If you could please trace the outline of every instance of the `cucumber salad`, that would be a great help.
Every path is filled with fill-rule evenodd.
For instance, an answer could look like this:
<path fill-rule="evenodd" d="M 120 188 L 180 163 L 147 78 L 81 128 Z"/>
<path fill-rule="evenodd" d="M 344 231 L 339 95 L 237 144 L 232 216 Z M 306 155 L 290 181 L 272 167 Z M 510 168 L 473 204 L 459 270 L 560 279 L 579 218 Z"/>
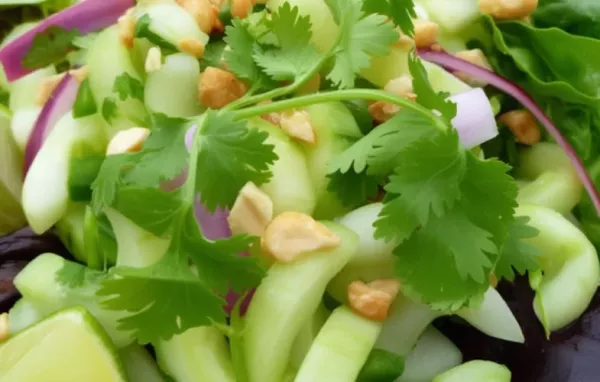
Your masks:
<path fill-rule="evenodd" d="M 203 0 L 0 0 L 0 254 L 28 246 L 24 240 L 63 243 L 31 247 L 28 259 L 11 258 L 15 268 L 8 280 L 0 279 L 0 293 L 12 293 L 9 305 L 0 309 L 0 382 L 74 381 L 277 382 L 480 382 L 535 381 L 491 356 L 463 357 L 462 349 L 447 337 L 440 323 L 455 322 L 523 350 L 532 342 L 523 325 L 539 327 L 547 340 L 579 320 L 593 301 L 600 281 L 600 196 L 595 185 L 600 185 L 600 4 L 590 0 Z M 533 296 L 527 303 L 535 322 L 523 322 L 501 288 L 519 283 Z"/>

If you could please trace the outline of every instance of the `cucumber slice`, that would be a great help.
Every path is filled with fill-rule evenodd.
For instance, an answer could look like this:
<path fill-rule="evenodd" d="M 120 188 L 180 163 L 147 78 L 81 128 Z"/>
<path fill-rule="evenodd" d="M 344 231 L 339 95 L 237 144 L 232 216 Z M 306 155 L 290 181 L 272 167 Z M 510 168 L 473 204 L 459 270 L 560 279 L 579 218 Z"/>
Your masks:
<path fill-rule="evenodd" d="M 316 203 L 316 198 L 303 151 L 301 147 L 277 127 L 261 119 L 253 119 L 249 121 L 249 126 L 265 131 L 269 134 L 266 142 L 275 146 L 274 150 L 278 157 L 271 169 L 273 176 L 269 182 L 260 187 L 272 199 L 274 216 L 287 211 L 298 211 L 312 216 Z"/>
<path fill-rule="evenodd" d="M 97 115 L 78 119 L 74 119 L 71 113 L 67 113 L 59 120 L 41 148 L 31 166 L 24 182 L 22 200 L 26 217 L 33 231 L 37 233 L 43 233 L 62 218 L 66 212 L 69 200 L 68 181 L 70 158 L 74 156 L 97 155 L 104 153 L 107 142 L 104 133 L 104 125 Z"/>
<path fill-rule="evenodd" d="M 328 167 L 332 159 L 340 155 L 357 140 L 361 138 L 362 134 L 351 113 L 342 103 L 315 104 L 304 109 L 310 116 L 311 123 L 316 132 L 317 142 L 313 145 L 303 144 L 307 159 L 307 165 L 317 199 L 314 214 L 315 219 L 332 219 L 346 213 L 350 208 L 343 205 L 335 194 L 326 190 L 329 184 Z"/>
<path fill-rule="evenodd" d="M 169 341 L 162 341 L 155 346 L 157 360 L 161 368 L 178 382 L 208 381 L 213 382 L 235 382 L 236 380 L 227 343 L 222 333 L 212 327 L 196 327 L 178 335 L 173 336 Z"/>
<path fill-rule="evenodd" d="M 83 306 L 98 319 L 118 347 L 124 347 L 132 343 L 132 334 L 117 329 L 119 319 L 125 316 L 126 312 L 117 312 L 103 309 L 96 293 L 99 287 L 98 283 L 90 281 L 79 287 L 69 287 L 58 282 L 59 272 L 65 267 L 69 267 L 69 272 L 85 274 L 92 271 L 79 264 L 67 260 L 55 254 L 46 253 L 39 256 L 27 265 L 17 276 L 14 280 L 14 284 L 23 297 L 45 316 L 49 315 L 63 309 L 78 306 Z"/>
<path fill-rule="evenodd" d="M 325 308 L 323 304 L 320 304 L 315 313 L 302 327 L 296 338 L 292 347 L 290 365 L 295 370 L 299 369 L 304 359 L 308 353 L 312 345 L 314 340 L 330 315 L 330 311 Z"/>
<path fill-rule="evenodd" d="M 20 198 L 23 180 L 22 175 L 23 164 L 21 155 L 13 138 L 10 126 L 10 112 L 0 105 L 0 236 L 14 231 L 26 225 L 26 220 L 23 211 L 21 207 Z"/>
<path fill-rule="evenodd" d="M 427 13 L 430 19 L 438 23 L 444 29 L 451 33 L 455 33 L 471 26 L 479 18 L 480 14 L 478 0 L 420 0 L 419 2 Z"/>
<path fill-rule="evenodd" d="M 165 380 L 152 357 L 146 349 L 136 344 L 133 344 L 120 350 L 119 355 L 124 367 L 129 382 L 164 382 Z"/>
<path fill-rule="evenodd" d="M 296 377 L 295 382 L 310 382 L 317 381 L 346 382 L 355 381 L 369 355 L 382 328 L 382 323 L 370 320 L 362 317 L 343 305 L 336 309 L 331 315 L 317 336 Z"/>
<path fill-rule="evenodd" d="M 488 361 L 474 360 L 456 367 L 434 378 L 432 382 L 457 382 L 474 381 L 497 382 L 511 382 L 511 372 L 506 366 Z"/>
<path fill-rule="evenodd" d="M 20 298 L 9 311 L 9 333 L 12 335 L 42 320 L 46 316 L 41 312 L 30 302 L 23 298 Z"/>
<path fill-rule="evenodd" d="M 203 109 L 198 100 L 198 81 L 200 73 L 200 66 L 197 59 L 187 54 L 181 53 L 166 56 L 165 62 L 159 70 L 148 74 L 144 94 L 145 103 L 149 110 L 154 113 L 163 113 L 172 117 L 189 117 L 201 114 Z"/>
<path fill-rule="evenodd" d="M 113 382 L 126 381 L 122 365 L 111 342 L 102 328 L 84 308 L 77 307 L 59 312 L 36 325 L 21 332 L 4 343 L 0 345 L 0 380 L 7 381 L 31 382 L 46 381 L 77 382 Z"/>
<path fill-rule="evenodd" d="M 36 103 L 35 98 L 42 81 L 48 77 L 57 74 L 53 65 L 45 68 L 35 71 L 15 81 L 10 84 L 10 89 L 9 108 L 14 112 L 23 108 L 39 107 L 43 106 Z"/>
<path fill-rule="evenodd" d="M 295 262 L 286 264 L 277 263 L 272 266 L 257 289 L 247 312 L 244 340 L 249 382 L 281 382 L 288 365 L 291 348 L 303 324 L 307 322 L 317 309 L 320 304 L 328 282 L 355 254 L 359 239 L 353 232 L 334 223 L 325 222 L 326 227 L 342 239 L 339 247 L 329 251 L 319 251 L 309 254 Z"/>
<path fill-rule="evenodd" d="M 38 106 L 31 106 L 18 109 L 13 114 L 10 127 L 16 143 L 21 153 L 24 153 L 28 140 L 40 113 L 42 108 Z"/>
<path fill-rule="evenodd" d="M 91 45 L 87 53 L 86 61 L 89 72 L 88 78 L 90 86 L 99 110 L 101 110 L 105 99 L 112 98 L 116 103 L 118 116 L 110 120 L 110 136 L 121 130 L 138 125 L 146 119 L 146 112 L 142 101 L 134 98 L 128 98 L 124 101 L 120 100 L 113 91 L 114 83 L 117 77 L 125 73 L 136 79 L 141 80 L 140 76 L 135 69 L 128 50 L 120 41 L 117 26 L 112 26 L 100 32 Z"/>
<path fill-rule="evenodd" d="M 0 49 L 16 38 L 25 33 L 39 23 L 37 22 L 27 22 L 18 25 L 11 30 L 5 37 L 0 44 Z M 2 64 L 0 64 L 0 94 L 2 90 L 6 91 L 10 91 L 10 85 L 3 69 Z"/>
<path fill-rule="evenodd" d="M 86 206 L 82 203 L 70 203 L 64 216 L 57 222 L 55 227 L 57 235 L 65 246 L 76 260 L 87 264 L 87 255 L 84 242 L 84 218 L 86 211 Z"/>

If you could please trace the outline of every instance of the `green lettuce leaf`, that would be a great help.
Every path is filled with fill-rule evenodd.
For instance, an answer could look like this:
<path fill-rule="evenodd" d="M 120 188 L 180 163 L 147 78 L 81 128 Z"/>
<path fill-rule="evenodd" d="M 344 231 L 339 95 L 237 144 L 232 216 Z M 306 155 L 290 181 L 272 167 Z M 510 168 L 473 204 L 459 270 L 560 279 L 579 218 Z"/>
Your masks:
<path fill-rule="evenodd" d="M 539 4 L 537 9 L 533 16 L 534 25 L 547 28 L 552 27 L 557 27 L 569 33 L 577 35 L 595 38 L 600 38 L 600 2 L 596 0 L 539 0 Z"/>

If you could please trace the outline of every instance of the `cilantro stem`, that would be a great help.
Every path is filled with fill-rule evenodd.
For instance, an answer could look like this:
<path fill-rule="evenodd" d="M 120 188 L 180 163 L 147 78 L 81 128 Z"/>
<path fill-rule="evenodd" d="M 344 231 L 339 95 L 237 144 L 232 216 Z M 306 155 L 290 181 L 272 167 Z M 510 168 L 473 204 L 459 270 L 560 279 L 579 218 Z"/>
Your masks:
<path fill-rule="evenodd" d="M 314 104 L 330 102 L 361 99 L 359 100 L 384 101 L 409 109 L 427 116 L 442 130 L 445 130 L 447 127 L 442 120 L 428 109 L 415 102 L 406 99 L 380 90 L 366 89 L 350 89 L 346 90 L 342 90 L 311 94 L 279 101 L 272 103 L 263 105 L 259 105 L 235 111 L 237 119 L 247 119 L 265 114 L 298 108 Z"/>
<path fill-rule="evenodd" d="M 193 206 L 196 195 L 196 180 L 197 168 L 200 146 L 198 141 L 203 130 L 207 122 L 207 116 L 203 115 L 197 119 L 198 126 L 195 132 L 190 150 L 187 179 L 183 187 L 184 193 L 183 198 Z"/>

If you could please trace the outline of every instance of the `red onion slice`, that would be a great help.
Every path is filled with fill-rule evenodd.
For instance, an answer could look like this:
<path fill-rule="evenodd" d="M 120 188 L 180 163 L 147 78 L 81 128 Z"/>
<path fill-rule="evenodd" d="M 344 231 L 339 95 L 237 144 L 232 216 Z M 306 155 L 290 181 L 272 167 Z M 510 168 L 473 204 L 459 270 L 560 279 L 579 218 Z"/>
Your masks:
<path fill-rule="evenodd" d="M 114 24 L 121 15 L 129 8 L 135 6 L 135 1 L 131 0 L 84 0 L 45 19 L 30 30 L 9 43 L 0 50 L 0 62 L 3 66 L 6 75 L 9 81 L 13 81 L 31 72 L 33 70 L 23 66 L 22 61 L 29 49 L 36 35 L 44 31 L 51 26 L 58 26 L 68 30 L 72 29 L 76 29 L 82 34 L 86 34 L 90 32 L 98 30 Z"/>
<path fill-rule="evenodd" d="M 481 88 L 477 88 L 451 96 L 450 99 L 457 104 L 457 114 L 452 121 L 453 127 L 458 131 L 460 140 L 463 146 L 468 149 L 472 148 L 492 139 L 498 135 L 498 129 L 492 107 L 486 94 Z"/>
<path fill-rule="evenodd" d="M 573 166 L 592 201 L 599 216 L 600 214 L 600 196 L 594 184 L 583 163 L 577 155 L 574 149 L 571 145 L 540 107 L 539 108 L 531 96 L 519 86 L 500 76 L 486 69 L 470 63 L 444 52 L 440 52 L 428 50 L 419 50 L 418 55 L 425 60 L 439 65 L 453 71 L 458 71 L 469 75 L 480 80 L 484 81 L 490 85 L 510 95 L 518 101 L 532 113 L 545 128 L 548 132 L 563 149 L 569 158 Z"/>
<path fill-rule="evenodd" d="M 25 151 L 24 173 L 26 174 L 46 139 L 60 118 L 71 110 L 75 101 L 79 87 L 79 83 L 74 77 L 67 73 L 54 90 L 51 96 L 42 109 L 36 121 L 28 140 Z"/>

